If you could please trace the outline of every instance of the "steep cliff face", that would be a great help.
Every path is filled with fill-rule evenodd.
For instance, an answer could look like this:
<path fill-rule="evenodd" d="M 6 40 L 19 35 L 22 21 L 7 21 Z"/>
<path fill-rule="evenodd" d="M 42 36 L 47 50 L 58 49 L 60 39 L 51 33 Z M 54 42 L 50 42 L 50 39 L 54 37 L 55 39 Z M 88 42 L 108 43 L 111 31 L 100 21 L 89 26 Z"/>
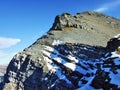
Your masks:
<path fill-rule="evenodd" d="M 120 73 L 120 54 L 119 43 L 113 42 L 115 41 L 110 39 L 107 46 L 107 41 L 108 41 L 110 37 L 120 32 L 120 20 L 101 14 L 94 12 L 86 12 L 82 13 L 78 13 L 77 15 L 73 16 L 67 13 L 65 13 L 59 16 L 56 16 L 55 21 L 51 29 L 34 43 L 29 47 L 25 49 L 21 52 L 15 55 L 11 61 L 7 69 L 7 71 L 4 77 L 4 86 L 3 90 L 72 90 L 77 89 L 81 90 L 94 89 L 120 89 L 120 84 L 118 83 L 120 79 L 119 75 Z M 119 41 L 119 36 L 120 35 L 116 36 L 117 41 Z M 112 45 L 117 45 L 113 48 L 112 49 Z M 115 81 L 116 78 L 116 83 Z"/>

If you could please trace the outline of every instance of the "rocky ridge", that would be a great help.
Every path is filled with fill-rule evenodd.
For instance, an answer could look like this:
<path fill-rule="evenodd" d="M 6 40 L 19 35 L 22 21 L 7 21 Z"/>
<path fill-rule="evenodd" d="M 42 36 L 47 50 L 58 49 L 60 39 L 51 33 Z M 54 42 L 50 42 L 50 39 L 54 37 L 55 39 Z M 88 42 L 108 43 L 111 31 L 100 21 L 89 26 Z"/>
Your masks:
<path fill-rule="evenodd" d="M 7 71 L 4 77 L 4 83 L 3 90 L 72 90 L 76 89 L 83 90 L 88 90 L 88 88 L 92 90 L 97 89 L 101 89 L 108 90 L 112 89 L 115 90 L 120 89 L 120 83 L 119 85 L 120 76 L 119 78 L 120 70 L 120 47 L 119 49 L 120 43 L 120 35 L 116 36 L 109 40 L 109 38 L 120 32 L 120 20 L 118 20 L 112 17 L 102 14 L 95 12 L 86 12 L 82 13 L 77 13 L 77 15 L 73 16 L 71 14 L 65 13 L 61 15 L 56 16 L 54 23 L 50 30 L 29 47 L 25 49 L 21 52 L 15 55 L 11 61 L 7 69 Z M 108 39 L 109 41 L 107 44 Z"/>

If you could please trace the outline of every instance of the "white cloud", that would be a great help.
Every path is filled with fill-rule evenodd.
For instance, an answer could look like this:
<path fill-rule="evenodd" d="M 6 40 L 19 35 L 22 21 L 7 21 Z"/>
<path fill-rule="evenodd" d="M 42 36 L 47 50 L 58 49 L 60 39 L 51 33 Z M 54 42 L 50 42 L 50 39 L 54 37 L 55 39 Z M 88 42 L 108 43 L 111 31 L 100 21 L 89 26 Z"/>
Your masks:
<path fill-rule="evenodd" d="M 15 45 L 21 41 L 20 39 L 12 38 L 0 37 L 0 64 L 8 64 L 12 58 L 15 54 L 14 52 L 8 52 L 6 51 L 5 53 L 4 49 L 6 48 L 10 48 L 10 47 Z"/>
<path fill-rule="evenodd" d="M 8 64 L 12 58 L 15 54 L 13 53 L 8 53 L 1 50 L 0 51 L 0 65 L 4 64 Z"/>
<path fill-rule="evenodd" d="M 97 9 L 94 11 L 101 12 L 108 10 L 108 8 L 102 7 Z"/>
<path fill-rule="evenodd" d="M 0 37 L 0 49 L 8 48 L 14 45 L 15 45 L 21 41 L 20 39 L 12 38 Z"/>
<path fill-rule="evenodd" d="M 120 0 L 114 0 L 116 1 L 107 3 L 96 9 L 94 11 L 100 12 L 104 12 L 108 10 L 113 9 L 119 6 L 120 4 Z"/>

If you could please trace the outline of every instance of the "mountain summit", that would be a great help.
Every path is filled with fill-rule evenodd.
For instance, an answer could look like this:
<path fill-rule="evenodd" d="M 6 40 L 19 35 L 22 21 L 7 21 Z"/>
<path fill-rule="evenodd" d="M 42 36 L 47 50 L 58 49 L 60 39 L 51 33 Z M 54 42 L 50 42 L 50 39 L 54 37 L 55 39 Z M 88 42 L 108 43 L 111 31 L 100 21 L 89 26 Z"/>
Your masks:
<path fill-rule="evenodd" d="M 78 13 L 74 16 L 68 13 L 64 13 L 61 15 L 56 16 L 55 20 L 52 27 L 51 27 L 49 31 L 30 46 L 14 56 L 7 68 L 7 69 L 6 73 L 4 77 L 4 81 L 1 85 L 2 90 L 72 90 L 76 89 L 81 90 L 86 90 L 90 89 L 91 90 L 98 89 L 111 90 L 109 89 L 116 90 L 120 89 L 120 82 L 119 84 L 120 76 L 120 34 L 119 36 L 120 28 L 120 20 L 117 19 L 100 13 L 94 12 L 84 12 L 82 13 Z M 113 38 L 114 35 L 118 35 L 114 37 Z"/>
<path fill-rule="evenodd" d="M 55 20 L 51 29 L 50 33 L 54 34 L 54 36 L 56 39 L 60 39 L 65 42 L 72 43 L 80 43 L 90 45 L 104 46 L 104 47 L 106 46 L 106 42 L 113 36 L 118 34 L 120 30 L 120 20 L 118 20 L 112 17 L 104 15 L 105 14 L 101 14 L 96 12 L 86 12 L 82 13 L 78 13 L 75 15 L 74 16 L 70 14 L 66 13 L 64 13 L 61 15 L 56 16 Z"/>

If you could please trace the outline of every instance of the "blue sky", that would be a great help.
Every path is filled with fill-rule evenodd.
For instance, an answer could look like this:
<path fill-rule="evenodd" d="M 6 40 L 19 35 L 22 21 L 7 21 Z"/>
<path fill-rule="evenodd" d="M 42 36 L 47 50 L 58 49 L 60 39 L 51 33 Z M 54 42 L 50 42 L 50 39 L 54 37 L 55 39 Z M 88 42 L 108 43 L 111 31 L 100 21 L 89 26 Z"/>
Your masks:
<path fill-rule="evenodd" d="M 62 12 L 67 12 L 73 14 L 73 15 L 77 13 L 77 12 L 90 11 L 96 11 L 101 12 L 108 15 L 115 17 L 120 18 L 120 12 L 119 14 L 120 4 L 120 0 L 75 0 L 77 1 L 73 0 L 0 0 L 0 64 L 4 64 L 9 63 L 14 54 L 22 50 L 30 45 L 34 42 L 35 42 L 37 38 L 41 37 L 46 32 L 50 29 L 53 23 L 55 16 L 64 13 Z"/>

